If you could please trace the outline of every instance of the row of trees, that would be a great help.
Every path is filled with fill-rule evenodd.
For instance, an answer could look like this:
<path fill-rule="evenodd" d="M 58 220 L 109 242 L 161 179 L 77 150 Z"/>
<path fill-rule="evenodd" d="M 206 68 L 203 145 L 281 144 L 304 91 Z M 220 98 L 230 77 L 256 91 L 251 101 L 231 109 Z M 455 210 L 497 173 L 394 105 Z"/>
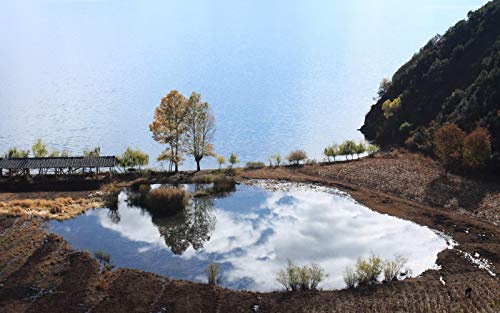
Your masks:
<path fill-rule="evenodd" d="M 470 133 L 468 135 L 455 124 L 446 124 L 438 129 L 434 134 L 434 152 L 447 170 L 455 170 L 464 167 L 467 169 L 478 169 L 484 167 L 491 155 L 492 150 L 491 143 L 491 136 L 486 128 L 478 127 Z"/>
<path fill-rule="evenodd" d="M 326 147 L 323 152 L 324 155 L 327 159 L 329 163 L 332 157 L 334 162 L 337 156 L 346 156 L 346 160 L 350 154 L 352 160 L 355 153 L 359 159 L 360 155 L 366 152 L 371 156 L 379 150 L 378 146 L 371 144 L 367 144 L 361 141 L 357 143 L 352 140 L 346 140 L 340 144 L 335 143 L 330 146 Z"/>
<path fill-rule="evenodd" d="M 172 90 L 169 94 L 162 98 L 160 105 L 156 108 L 153 122 L 149 126 L 153 136 L 154 140 L 162 144 L 166 145 L 166 149 L 162 152 L 158 158 L 159 161 L 169 161 L 169 171 L 173 167 L 176 173 L 186 154 L 193 157 L 197 165 L 197 170 L 200 171 L 200 163 L 203 158 L 207 156 L 215 156 L 212 143 L 215 132 L 215 119 L 210 106 L 207 102 L 202 102 L 200 94 L 193 92 L 188 99 L 176 90 Z"/>
<path fill-rule="evenodd" d="M 51 157 L 71 157 L 71 152 L 64 150 L 60 152 L 54 149 L 49 151 L 47 144 L 41 139 L 39 139 L 32 145 L 31 150 L 27 150 L 19 149 L 15 147 L 10 148 L 4 155 L 4 158 L 26 158 L 32 155 L 36 158 Z M 97 147 L 93 149 L 88 149 L 88 148 L 83 151 L 83 155 L 86 157 L 96 157 L 100 156 L 100 149 L 101 148 Z"/>

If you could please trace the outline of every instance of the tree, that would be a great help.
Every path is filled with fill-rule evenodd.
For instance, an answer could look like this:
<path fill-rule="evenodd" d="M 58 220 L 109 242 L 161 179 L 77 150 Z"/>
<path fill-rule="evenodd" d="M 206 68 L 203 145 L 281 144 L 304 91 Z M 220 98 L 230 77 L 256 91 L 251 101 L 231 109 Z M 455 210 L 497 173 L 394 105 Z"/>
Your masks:
<path fill-rule="evenodd" d="M 100 147 L 96 147 L 93 149 L 86 148 L 83 152 L 84 157 L 92 158 L 96 158 L 100 156 Z"/>
<path fill-rule="evenodd" d="M 17 148 L 13 147 L 8 150 L 7 153 L 4 154 L 4 158 L 8 159 L 13 158 L 25 158 L 29 157 L 30 151 L 28 150 L 18 150 Z"/>
<path fill-rule="evenodd" d="M 384 77 L 380 83 L 379 88 L 377 92 L 379 99 L 385 95 L 392 85 L 392 83 L 389 79 L 385 78 Z"/>
<path fill-rule="evenodd" d="M 337 144 L 335 143 L 325 148 L 323 153 L 327 158 L 328 162 L 330 162 L 330 159 L 332 156 L 334 163 L 335 161 L 336 156 L 340 155 L 340 151 L 339 147 L 341 147 Z"/>
<path fill-rule="evenodd" d="M 436 155 L 446 168 L 457 167 L 460 163 L 465 134 L 457 125 L 453 124 L 446 124 L 437 130 L 434 135 L 434 151 Z"/>
<path fill-rule="evenodd" d="M 220 170 L 222 165 L 226 163 L 225 157 L 221 155 L 218 155 L 216 158 L 219 166 L 219 170 Z"/>
<path fill-rule="evenodd" d="M 394 114 L 401 106 L 401 97 L 397 97 L 397 98 L 393 100 L 387 99 L 382 105 L 382 109 L 384 113 L 384 117 L 387 119 L 388 119 L 393 116 L 394 116 Z"/>
<path fill-rule="evenodd" d="M 351 159 L 353 159 L 353 155 L 356 151 L 356 143 L 352 140 L 345 140 L 340 146 L 340 151 L 341 155 L 351 155 Z"/>
<path fill-rule="evenodd" d="M 49 153 L 48 157 L 60 157 L 60 155 L 59 151 L 55 150 L 53 150 Z"/>
<path fill-rule="evenodd" d="M 150 163 L 149 162 L 149 156 L 145 153 L 138 149 L 136 150 L 131 149 L 133 148 L 127 147 L 126 151 L 120 156 L 116 158 L 117 165 L 124 168 L 130 167 L 135 168 L 137 165 L 140 169 L 141 166 L 145 166 Z"/>
<path fill-rule="evenodd" d="M 475 130 L 465 137 L 463 145 L 463 161 L 466 166 L 472 169 L 477 169 L 483 167 L 490 156 L 492 150 L 491 146 L 490 133 L 486 129 L 478 126 Z"/>
<path fill-rule="evenodd" d="M 379 151 L 379 147 L 377 145 L 373 144 L 369 144 L 366 149 L 368 154 L 368 155 L 373 156 L 375 153 Z"/>
<path fill-rule="evenodd" d="M 357 143 L 354 150 L 357 155 L 358 159 L 359 159 L 360 154 L 364 153 L 365 151 L 366 153 L 366 146 L 363 142 L 359 142 L 358 145 Z"/>
<path fill-rule="evenodd" d="M 236 154 L 235 153 L 231 153 L 229 160 L 229 162 L 231 165 L 231 170 L 233 166 L 233 165 L 238 163 L 240 162 Z"/>
<path fill-rule="evenodd" d="M 282 161 L 282 157 L 280 153 L 278 153 L 273 156 L 273 157 L 277 166 L 279 167 Z"/>
<path fill-rule="evenodd" d="M 302 161 L 306 160 L 307 159 L 307 155 L 305 151 L 303 150 L 297 150 L 290 152 L 291 153 L 287 156 L 287 160 L 292 164 L 298 165 Z"/>
<path fill-rule="evenodd" d="M 39 158 L 46 157 L 48 153 L 47 147 L 45 143 L 43 142 L 41 138 L 39 138 L 36 143 L 32 146 L 32 151 L 35 158 Z"/>
<path fill-rule="evenodd" d="M 174 166 L 176 172 L 178 173 L 179 165 L 182 161 L 182 155 L 185 149 L 185 134 L 187 129 L 186 124 L 187 108 L 188 102 L 184 96 L 176 90 L 172 90 L 166 96 L 162 98 L 160 105 L 156 108 L 153 122 L 149 125 L 150 129 L 153 134 L 153 139 L 159 143 L 167 145 L 167 149 L 159 156 L 159 160 L 168 158 Z"/>
<path fill-rule="evenodd" d="M 200 171 L 200 162 L 204 156 L 214 156 L 213 146 L 212 143 L 215 132 L 215 118 L 211 110 L 210 105 L 206 102 L 201 102 L 201 95 L 197 93 L 193 92 L 188 101 L 186 117 L 187 152 L 193 156 L 197 165 L 197 171 Z"/>

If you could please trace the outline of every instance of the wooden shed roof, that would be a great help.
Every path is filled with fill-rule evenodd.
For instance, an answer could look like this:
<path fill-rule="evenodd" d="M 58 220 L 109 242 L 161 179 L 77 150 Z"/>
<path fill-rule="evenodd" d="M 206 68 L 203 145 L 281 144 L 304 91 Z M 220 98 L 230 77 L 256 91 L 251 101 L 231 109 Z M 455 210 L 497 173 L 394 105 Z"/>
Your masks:
<path fill-rule="evenodd" d="M 55 157 L 33 158 L 14 158 L 0 159 L 0 169 L 29 169 L 52 168 L 68 168 L 91 167 L 115 167 L 115 156 L 103 156 L 101 157 Z"/>

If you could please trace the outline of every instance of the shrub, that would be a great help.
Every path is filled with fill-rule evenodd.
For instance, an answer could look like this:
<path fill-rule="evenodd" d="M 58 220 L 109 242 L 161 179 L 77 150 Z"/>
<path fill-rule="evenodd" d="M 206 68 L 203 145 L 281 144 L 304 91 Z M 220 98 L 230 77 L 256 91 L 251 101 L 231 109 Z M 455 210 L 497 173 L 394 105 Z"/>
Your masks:
<path fill-rule="evenodd" d="M 221 169 L 222 165 L 226 163 L 226 160 L 224 156 L 220 155 L 219 155 L 216 157 L 217 161 L 217 162 L 219 166 L 219 170 Z"/>
<path fill-rule="evenodd" d="M 266 165 L 262 162 L 247 162 L 246 164 L 246 168 L 249 169 L 258 169 L 266 167 L 264 166 Z"/>
<path fill-rule="evenodd" d="M 302 161 L 306 160 L 307 159 L 307 155 L 305 151 L 303 150 L 294 150 L 296 151 L 292 151 L 287 157 L 287 159 L 291 164 L 295 164 L 297 165 Z"/>
<path fill-rule="evenodd" d="M 484 128 L 479 127 L 465 137 L 463 147 L 463 159 L 464 165 L 472 169 L 477 169 L 483 167 L 490 156 L 492 150 L 491 145 L 490 135 L 488 131 Z"/>
<path fill-rule="evenodd" d="M 317 164 L 317 163 L 316 159 L 307 159 L 305 163 L 309 165 L 313 165 Z"/>
<path fill-rule="evenodd" d="M 17 148 L 13 147 L 8 150 L 6 154 L 5 152 L 4 158 L 8 159 L 9 158 L 25 158 L 29 157 L 30 151 L 28 150 L 18 150 Z"/>
<path fill-rule="evenodd" d="M 408 122 L 405 122 L 401 124 L 399 128 L 400 131 L 406 134 L 411 130 L 412 126 L 412 124 Z"/>
<path fill-rule="evenodd" d="M 346 267 L 343 274 L 343 278 L 348 288 L 353 288 L 357 286 L 358 282 L 358 277 L 355 272 L 351 267 Z"/>
<path fill-rule="evenodd" d="M 168 215 L 176 213 L 184 209 L 187 204 L 189 199 L 189 195 L 184 189 L 168 187 L 168 188 L 161 187 L 156 189 L 151 190 L 146 196 L 144 200 L 144 203 L 148 209 L 149 209 L 155 214 L 164 215 Z"/>
<path fill-rule="evenodd" d="M 359 285 L 363 285 L 370 284 L 377 282 L 382 270 L 383 261 L 377 256 L 375 256 L 372 252 L 367 259 L 362 258 L 358 258 L 356 265 L 356 270 L 355 270 L 357 277 Z"/>
<path fill-rule="evenodd" d="M 318 286 L 327 276 L 324 271 L 319 265 L 314 263 L 309 266 L 305 266 L 301 267 L 296 265 L 293 260 L 289 259 L 286 268 L 281 270 L 277 274 L 276 279 L 287 291 L 308 290 L 316 290 Z"/>
<path fill-rule="evenodd" d="M 213 179 L 213 192 L 216 193 L 223 193 L 232 191 L 235 189 L 236 183 L 235 179 L 231 177 L 223 176 L 219 176 Z"/>
<path fill-rule="evenodd" d="M 465 134 L 459 127 L 454 124 L 446 124 L 437 130 L 434 135 L 434 150 L 436 155 L 446 168 L 451 168 L 459 166 L 462 154 L 462 149 L 464 141 Z"/>
<path fill-rule="evenodd" d="M 373 144 L 369 144 L 366 149 L 368 154 L 368 155 L 372 156 L 377 152 L 379 151 L 379 147 L 378 146 Z"/>
<path fill-rule="evenodd" d="M 45 143 L 39 138 L 35 144 L 32 147 L 33 156 L 37 158 L 46 157 L 48 153 L 47 147 Z"/>
<path fill-rule="evenodd" d="M 100 250 L 96 250 L 94 253 L 95 258 L 99 261 L 102 262 L 106 263 L 110 263 L 110 256 L 109 254 L 105 252 Z"/>
<path fill-rule="evenodd" d="M 209 264 L 206 270 L 207 274 L 208 284 L 211 285 L 216 285 L 220 284 L 221 280 L 221 278 L 219 275 L 219 264 L 214 262 L 213 262 Z"/>
<path fill-rule="evenodd" d="M 398 255 L 397 255 L 394 260 L 387 260 L 383 262 L 383 267 L 384 281 L 392 281 L 397 279 L 403 268 L 407 262 L 408 260 L 404 256 Z"/>
<path fill-rule="evenodd" d="M 84 157 L 99 157 L 101 152 L 100 151 L 100 147 L 95 147 L 97 148 L 91 149 L 86 148 L 83 152 Z"/>
<path fill-rule="evenodd" d="M 234 165 L 240 162 L 236 154 L 235 153 L 231 153 L 229 160 L 229 162 L 231 165 L 231 170 Z"/>

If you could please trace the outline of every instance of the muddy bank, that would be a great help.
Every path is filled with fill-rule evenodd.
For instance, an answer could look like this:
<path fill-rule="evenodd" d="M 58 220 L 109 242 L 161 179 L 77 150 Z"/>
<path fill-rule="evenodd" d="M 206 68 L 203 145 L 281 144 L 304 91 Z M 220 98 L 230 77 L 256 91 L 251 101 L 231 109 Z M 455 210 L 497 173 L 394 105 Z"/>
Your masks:
<path fill-rule="evenodd" d="M 373 166 L 368 171 L 376 171 L 376 166 L 370 163 L 379 161 L 375 159 L 336 165 L 316 165 L 297 168 L 266 169 L 251 171 L 241 171 L 238 175 L 239 179 L 268 178 L 315 183 L 332 186 L 348 192 L 358 201 L 377 211 L 408 219 L 449 234 L 460 244 L 455 249 L 445 250 L 439 254 L 437 263 L 442 267 L 439 271 L 429 270 L 419 277 L 363 289 L 298 293 L 265 293 L 239 292 L 186 281 L 177 281 L 140 271 L 120 269 L 102 273 L 97 262 L 87 253 L 74 251 L 64 240 L 43 230 L 41 219 L 36 217 L 10 217 L 0 214 L 0 274 L 0 312 L 250 312 L 258 304 L 261 312 L 497 312 L 500 308 L 500 285 L 498 279 L 469 259 L 476 254 L 491 261 L 490 269 L 494 274 L 500 265 L 499 229 L 489 221 L 483 221 L 480 216 L 451 207 L 442 207 L 423 201 L 415 201 L 404 195 L 402 190 L 392 190 L 383 185 L 385 172 L 380 174 L 381 187 L 371 188 L 363 175 L 352 175 L 353 179 L 340 179 L 341 167 L 358 167 Z M 473 291 L 471 299 L 465 297 L 464 290 L 470 286 Z M 382 159 L 386 166 L 390 166 L 391 159 Z M 398 178 L 400 170 L 392 174 L 394 180 Z M 205 172 L 189 176 L 203 176 Z"/>

